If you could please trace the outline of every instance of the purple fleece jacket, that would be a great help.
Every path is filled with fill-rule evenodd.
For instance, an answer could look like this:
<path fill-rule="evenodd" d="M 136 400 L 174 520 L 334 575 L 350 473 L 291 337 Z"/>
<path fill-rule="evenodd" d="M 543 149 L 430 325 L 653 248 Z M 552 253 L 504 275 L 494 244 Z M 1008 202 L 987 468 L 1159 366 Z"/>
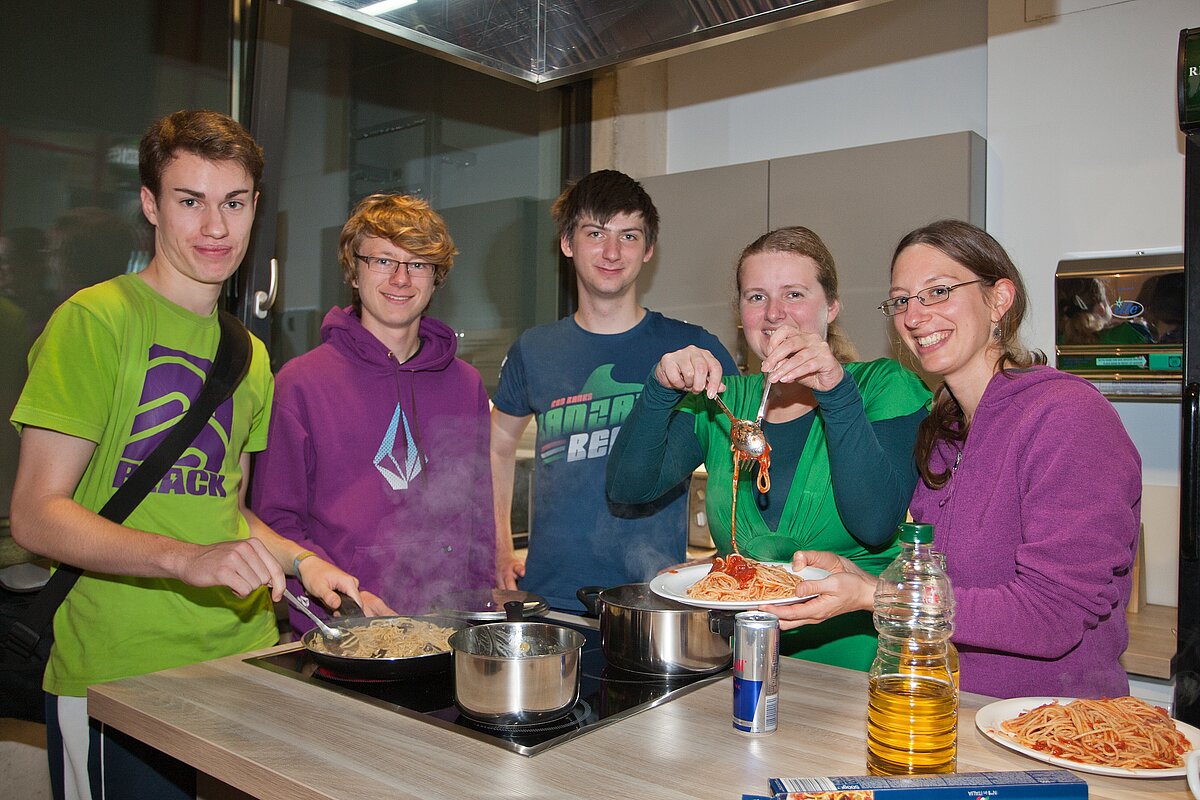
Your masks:
<path fill-rule="evenodd" d="M 455 357 L 456 338 L 452 328 L 428 316 L 419 322 L 420 349 L 408 362 L 397 364 L 384 344 L 366 330 L 352 309 L 333 308 L 326 316 L 321 329 L 323 344 L 286 364 L 278 375 L 267 449 L 256 458 L 253 482 L 253 509 L 268 526 L 359 578 L 361 587 L 379 595 L 400 614 L 425 613 L 434 599 L 450 591 L 492 587 L 495 580 L 495 536 L 489 454 L 489 407 L 485 388 L 476 369 Z M 292 622 L 297 632 L 313 627 L 293 610 Z"/>
<path fill-rule="evenodd" d="M 1110 403 L 1086 381 L 1045 366 L 993 376 L 974 415 L 959 465 L 946 486 L 935 492 L 919 481 L 911 507 L 914 520 L 935 525 L 935 548 L 944 553 L 957 607 L 953 640 L 961 654 L 961 689 L 1001 697 L 1037 696 L 1110 697 L 1128 694 L 1128 678 L 1117 661 L 1129 641 L 1124 613 L 1131 591 L 1131 570 L 1140 531 L 1141 460 Z M 931 459 L 935 472 L 954 467 L 957 450 L 943 442 Z"/>

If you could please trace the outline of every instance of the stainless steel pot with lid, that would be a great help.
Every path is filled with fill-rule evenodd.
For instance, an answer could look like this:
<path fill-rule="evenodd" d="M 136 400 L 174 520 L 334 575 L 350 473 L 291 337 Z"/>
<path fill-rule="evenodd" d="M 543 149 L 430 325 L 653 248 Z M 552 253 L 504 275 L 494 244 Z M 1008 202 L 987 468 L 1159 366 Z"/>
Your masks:
<path fill-rule="evenodd" d="M 539 622 L 510 622 L 482 624 L 461 629 L 450 637 L 449 642 L 453 652 L 455 703 L 463 714 L 478 721 L 502 725 L 528 724 L 554 719 L 564 715 L 576 704 L 579 694 L 579 659 L 585 640 L 579 632 L 564 626 Z"/>
<path fill-rule="evenodd" d="M 730 638 L 732 631 L 732 617 L 672 601 L 654 594 L 645 582 L 608 588 L 583 587 L 576 594 L 592 614 L 599 616 L 603 651 L 609 663 L 626 670 L 660 675 L 703 674 L 725 669 L 732 661 Z"/>

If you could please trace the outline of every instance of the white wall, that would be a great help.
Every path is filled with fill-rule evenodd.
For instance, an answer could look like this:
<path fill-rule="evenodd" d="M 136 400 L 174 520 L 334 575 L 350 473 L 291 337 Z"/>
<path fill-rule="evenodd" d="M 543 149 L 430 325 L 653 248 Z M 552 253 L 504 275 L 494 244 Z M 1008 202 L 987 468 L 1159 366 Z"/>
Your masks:
<path fill-rule="evenodd" d="M 882 5 L 788 28 L 668 60 L 667 173 L 972 130 L 986 137 L 986 3 L 982 0 L 895 0 Z"/>
<path fill-rule="evenodd" d="M 1182 245 L 1182 146 L 1174 111 L 1174 63 L 1179 29 L 1200 26 L 1200 2 L 1187 0 L 894 0 L 887 4 L 668 59 L 665 110 L 653 106 L 653 92 L 629 93 L 635 102 L 614 102 L 615 113 L 664 124 L 624 126 L 626 139 L 609 148 L 619 169 L 621 152 L 653 153 L 665 136 L 664 164 L 635 160 L 643 175 L 690 170 L 964 130 L 979 132 L 988 141 L 988 228 L 1009 250 L 1028 280 L 1032 305 L 1026 336 L 1030 345 L 1053 353 L 1053 272 L 1063 253 Z M 1148 598 L 1151 603 L 1175 603 L 1179 442 L 1177 405 L 1120 403 L 1118 409 L 1143 458 Z M 616 84 L 638 86 L 651 78 L 648 66 L 618 70 Z"/>
<path fill-rule="evenodd" d="M 1026 22 L 1027 5 L 1020 0 L 990 0 L 988 27 L 988 229 L 1007 247 L 1027 281 L 1034 307 L 1025 333 L 1031 345 L 1053 352 L 1053 276 L 1058 260 L 1070 252 L 1183 246 L 1183 140 L 1176 121 L 1175 95 L 1178 34 L 1182 28 L 1200 25 L 1200 4 L 1193 0 L 1133 0 L 1103 5 L 1034 22 Z M 1179 405 L 1171 403 L 1117 403 L 1118 411 L 1143 458 L 1144 500 L 1148 602 L 1174 604 L 1177 590 Z"/>

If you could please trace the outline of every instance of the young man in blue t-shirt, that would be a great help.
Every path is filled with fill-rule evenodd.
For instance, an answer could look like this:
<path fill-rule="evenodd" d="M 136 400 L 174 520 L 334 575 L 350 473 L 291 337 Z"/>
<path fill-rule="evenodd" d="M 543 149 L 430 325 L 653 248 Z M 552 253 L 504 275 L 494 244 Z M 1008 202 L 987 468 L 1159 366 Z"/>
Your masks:
<path fill-rule="evenodd" d="M 658 570 L 686 559 L 686 481 L 651 505 L 632 507 L 609 502 L 605 496 L 605 466 L 608 449 L 652 368 L 663 354 L 692 344 L 715 353 L 728 373 L 737 373 L 734 362 L 717 338 L 698 326 L 667 318 L 638 304 L 636 281 L 642 267 L 653 256 L 660 216 L 650 198 L 638 182 L 618 171 L 602 170 L 588 175 L 562 193 L 552 207 L 563 253 L 574 262 L 579 310 L 562 320 L 528 330 L 510 348 L 493 401 L 491 447 L 497 530 L 497 585 L 539 593 L 555 608 L 580 609 L 574 591 L 586 585 L 610 586 L 649 580 Z M 536 415 L 537 429 L 533 513 L 527 561 L 523 562 L 514 555 L 510 520 L 516 448 L 524 429 Z"/>

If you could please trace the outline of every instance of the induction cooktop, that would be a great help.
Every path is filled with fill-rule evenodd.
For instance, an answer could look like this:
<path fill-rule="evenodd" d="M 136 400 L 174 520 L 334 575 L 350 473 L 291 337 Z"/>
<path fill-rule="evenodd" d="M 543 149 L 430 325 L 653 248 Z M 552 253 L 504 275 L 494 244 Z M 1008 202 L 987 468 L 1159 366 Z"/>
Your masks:
<path fill-rule="evenodd" d="M 362 680 L 339 676 L 318 665 L 303 647 L 267 656 L 247 658 L 246 662 L 287 677 L 310 683 L 361 701 L 530 757 L 590 731 L 680 697 L 687 692 L 729 676 L 729 669 L 705 675 L 666 676 L 631 672 L 608 664 L 602 651 L 599 631 L 585 623 L 560 620 L 554 622 L 577 630 L 586 638 L 580 661 L 580 700 L 560 718 L 531 725 L 491 725 L 475 721 L 461 714 L 454 704 L 453 670 L 399 680 Z"/>

